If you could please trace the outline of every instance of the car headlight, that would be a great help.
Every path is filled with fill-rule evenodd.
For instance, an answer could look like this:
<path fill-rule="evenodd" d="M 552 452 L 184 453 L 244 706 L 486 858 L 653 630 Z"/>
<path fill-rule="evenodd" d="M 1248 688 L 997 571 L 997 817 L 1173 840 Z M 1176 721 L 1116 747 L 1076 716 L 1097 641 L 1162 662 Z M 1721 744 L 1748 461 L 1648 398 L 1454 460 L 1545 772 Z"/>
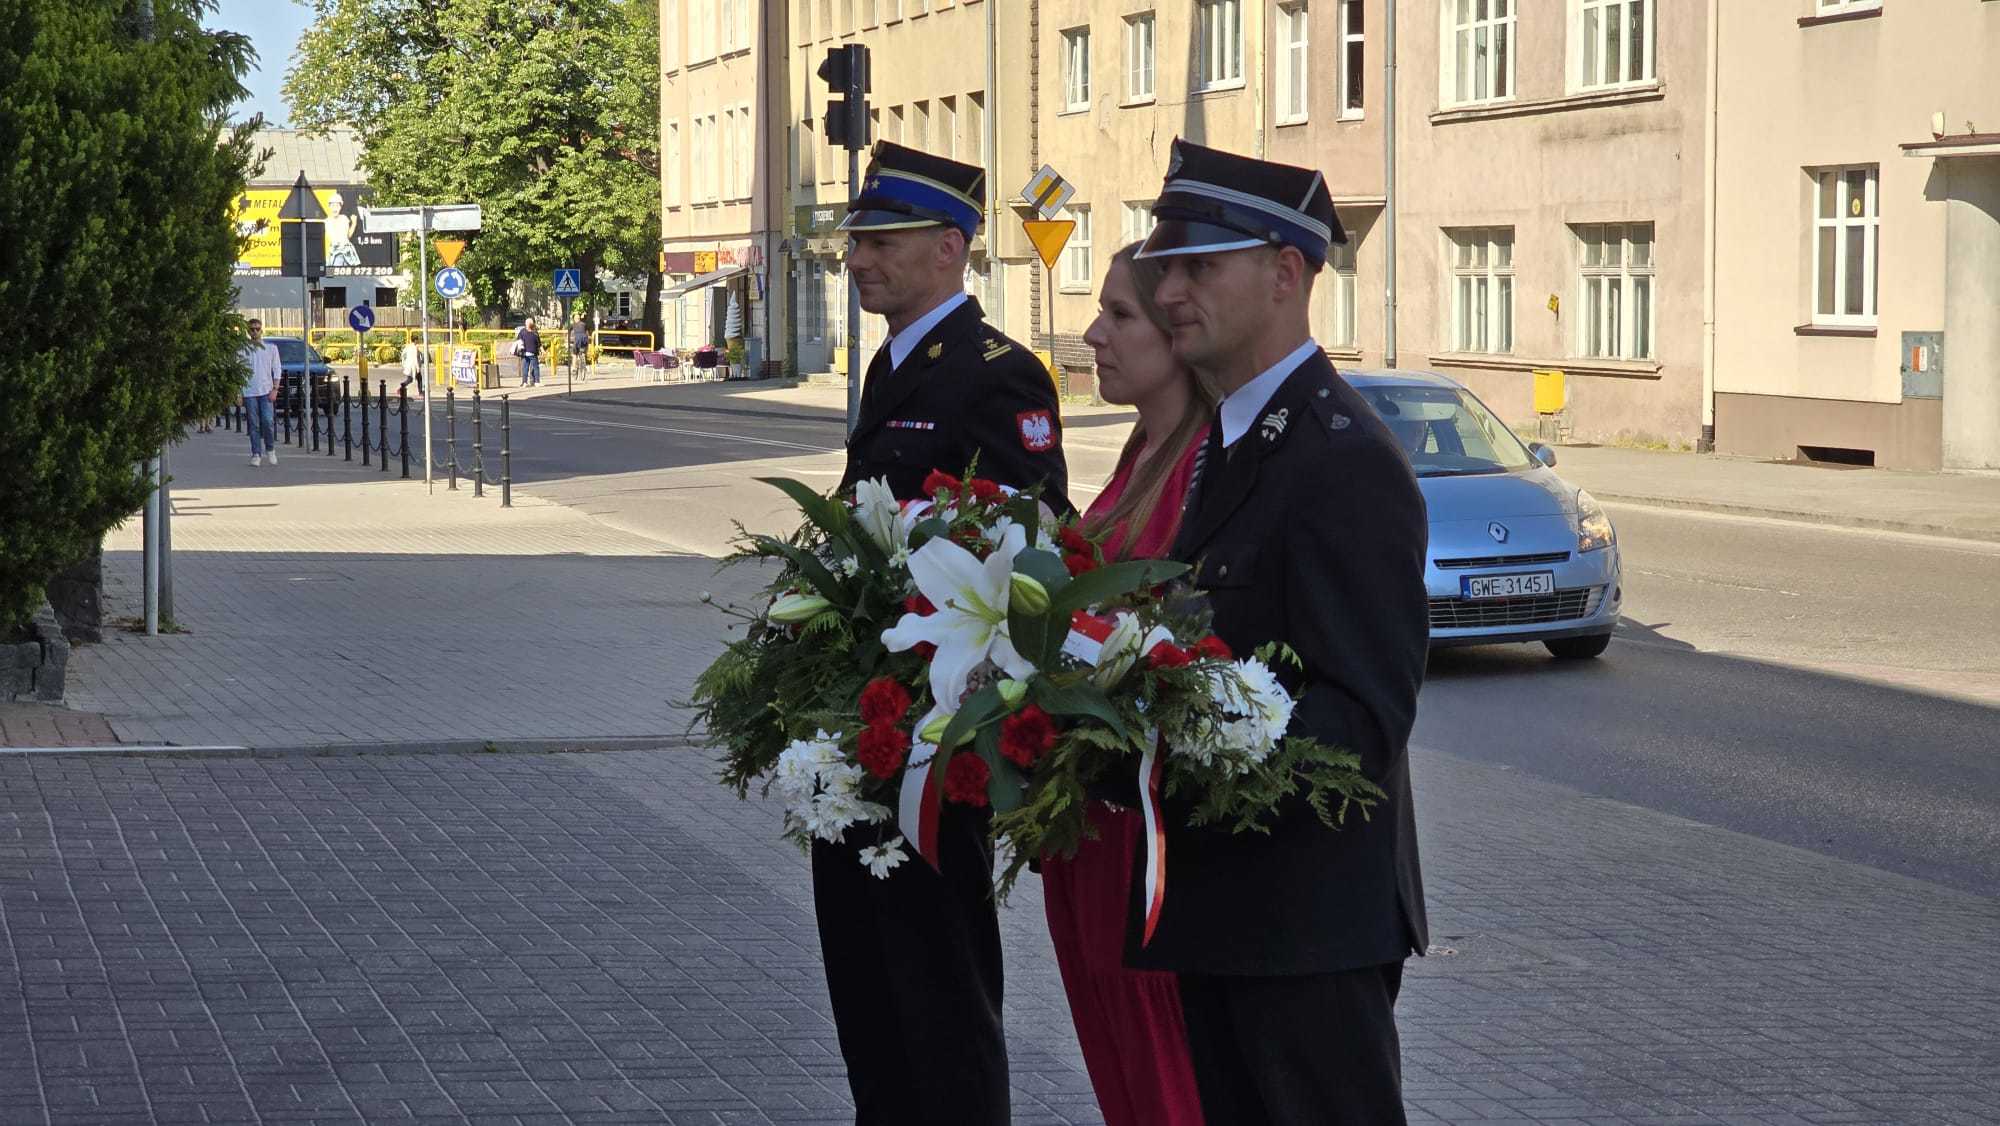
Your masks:
<path fill-rule="evenodd" d="M 1609 518 L 1601 506 L 1587 491 L 1579 490 L 1576 499 L 1577 512 L 1576 523 L 1578 538 L 1578 550 L 1585 553 L 1605 548 L 1615 543 L 1615 531 Z"/>

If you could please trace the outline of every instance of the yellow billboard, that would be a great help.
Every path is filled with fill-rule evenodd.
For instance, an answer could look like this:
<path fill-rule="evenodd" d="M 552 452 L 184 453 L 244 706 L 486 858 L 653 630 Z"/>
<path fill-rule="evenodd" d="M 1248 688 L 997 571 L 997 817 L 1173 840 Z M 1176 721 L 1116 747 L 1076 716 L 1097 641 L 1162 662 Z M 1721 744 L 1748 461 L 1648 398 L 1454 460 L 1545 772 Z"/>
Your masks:
<path fill-rule="evenodd" d="M 369 276 L 396 271 L 397 265 L 395 236 L 360 234 L 360 224 L 371 191 L 362 187 L 329 187 L 312 189 L 325 215 L 324 226 L 325 276 Z M 248 239 L 234 267 L 235 274 L 251 276 L 279 276 L 282 265 L 281 239 L 285 229 L 277 217 L 292 189 L 288 187 L 249 188 L 237 198 L 230 219 L 238 233 Z"/>

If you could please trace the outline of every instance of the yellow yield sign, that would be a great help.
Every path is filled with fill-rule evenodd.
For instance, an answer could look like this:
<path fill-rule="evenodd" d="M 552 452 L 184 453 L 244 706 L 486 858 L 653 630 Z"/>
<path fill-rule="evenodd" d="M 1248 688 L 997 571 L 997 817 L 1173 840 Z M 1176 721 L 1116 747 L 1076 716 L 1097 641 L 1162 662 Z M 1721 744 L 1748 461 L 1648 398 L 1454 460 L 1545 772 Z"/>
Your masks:
<path fill-rule="evenodd" d="M 446 267 L 455 267 L 460 256 L 467 245 L 466 241 L 461 239 L 437 238 L 433 244 L 440 259 Z"/>
<path fill-rule="evenodd" d="M 1046 269 L 1051 270 L 1074 230 L 1076 224 L 1075 220 L 1028 219 L 1023 221 L 1024 229 Z"/>

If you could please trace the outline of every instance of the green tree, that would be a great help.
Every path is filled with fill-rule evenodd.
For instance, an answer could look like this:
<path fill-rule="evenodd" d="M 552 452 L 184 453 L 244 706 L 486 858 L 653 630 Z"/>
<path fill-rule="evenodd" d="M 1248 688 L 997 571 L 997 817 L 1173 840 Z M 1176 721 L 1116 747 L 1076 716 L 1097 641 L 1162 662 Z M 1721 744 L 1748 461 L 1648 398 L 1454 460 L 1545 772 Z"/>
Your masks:
<path fill-rule="evenodd" d="M 545 279 L 556 266 L 581 266 L 587 290 L 597 290 L 600 272 L 647 278 L 650 297 L 658 292 L 657 256 L 660 230 L 657 0 L 309 0 L 317 19 L 302 38 L 284 88 L 296 124 L 303 128 L 349 126 L 361 135 L 370 180 L 384 205 L 433 201 L 478 202 L 485 219 L 461 260 L 485 308 L 497 311 L 514 279 Z"/>
<path fill-rule="evenodd" d="M 241 387 L 240 336 L 231 271 L 238 247 L 227 215 L 246 181 L 250 130 L 225 125 L 252 55 L 246 38 L 200 26 L 210 0 L 10 0 L 0 7 L 0 307 L 12 312 L 0 355 L 0 634 L 19 626 L 39 602 L 43 580 L 84 554 L 143 502 L 147 489 L 140 465 L 190 420 L 220 410 Z"/>

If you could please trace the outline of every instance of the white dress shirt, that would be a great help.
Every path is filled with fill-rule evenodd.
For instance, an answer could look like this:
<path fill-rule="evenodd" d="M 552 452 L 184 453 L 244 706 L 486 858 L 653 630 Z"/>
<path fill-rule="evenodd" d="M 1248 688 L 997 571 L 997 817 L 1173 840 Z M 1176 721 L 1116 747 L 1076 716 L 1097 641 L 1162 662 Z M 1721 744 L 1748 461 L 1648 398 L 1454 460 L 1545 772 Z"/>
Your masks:
<path fill-rule="evenodd" d="M 251 398 L 269 396 L 277 386 L 282 370 L 281 356 L 275 344 L 265 339 L 260 345 L 246 344 L 241 352 L 250 371 L 242 391 L 243 396 Z"/>
<path fill-rule="evenodd" d="M 901 331 L 892 336 L 887 343 L 891 362 L 891 370 L 899 369 L 909 354 L 924 337 L 940 322 L 968 299 L 968 295 L 961 292 L 946 299 L 937 306 Z"/>
<path fill-rule="evenodd" d="M 1252 427 L 1276 390 L 1293 371 L 1320 347 L 1310 336 L 1303 344 L 1269 368 L 1227 396 L 1219 406 L 1222 445 L 1229 448 Z"/>

